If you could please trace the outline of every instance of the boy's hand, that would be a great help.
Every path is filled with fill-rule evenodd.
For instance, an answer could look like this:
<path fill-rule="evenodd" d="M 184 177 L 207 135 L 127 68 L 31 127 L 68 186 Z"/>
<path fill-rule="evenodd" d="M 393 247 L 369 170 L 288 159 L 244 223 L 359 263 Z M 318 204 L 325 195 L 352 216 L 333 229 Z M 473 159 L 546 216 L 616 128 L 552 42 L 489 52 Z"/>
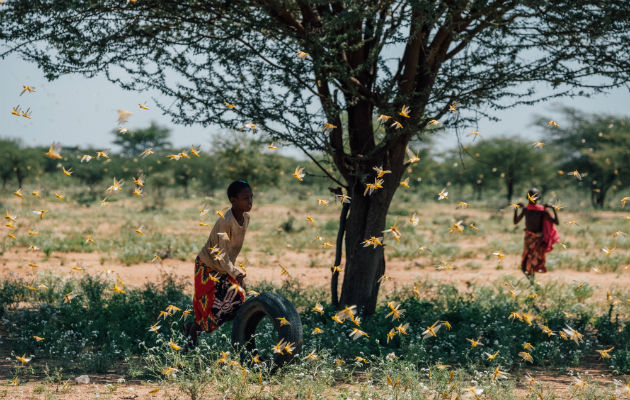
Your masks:
<path fill-rule="evenodd" d="M 247 289 L 246 285 L 244 281 L 245 275 L 243 274 L 239 274 L 236 278 L 238 284 L 246 291 Z"/>

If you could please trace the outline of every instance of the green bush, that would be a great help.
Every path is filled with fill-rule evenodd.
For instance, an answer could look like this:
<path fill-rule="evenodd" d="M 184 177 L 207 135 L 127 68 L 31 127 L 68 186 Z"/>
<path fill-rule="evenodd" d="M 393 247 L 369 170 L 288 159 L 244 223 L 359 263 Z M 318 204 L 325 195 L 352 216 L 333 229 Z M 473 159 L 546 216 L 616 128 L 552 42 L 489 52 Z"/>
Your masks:
<path fill-rule="evenodd" d="M 2 303 L 5 307 L 20 302 L 27 302 L 28 306 L 21 306 L 5 314 L 8 337 L 16 354 L 32 354 L 40 358 L 49 358 L 59 362 L 66 368 L 100 372 L 106 371 L 114 362 L 123 360 L 125 356 L 141 353 L 140 342 L 155 344 L 158 336 L 147 329 L 158 320 L 159 312 L 172 304 L 184 310 L 190 308 L 191 298 L 183 293 L 183 286 L 166 275 L 160 284 L 149 284 L 141 289 L 124 289 L 126 293 L 117 293 L 112 290 L 115 284 L 113 280 L 102 277 L 87 276 L 79 280 L 68 280 L 55 276 L 49 276 L 42 280 L 48 289 L 41 288 L 35 291 L 17 289 L 26 285 L 20 281 L 3 281 Z M 35 341 L 33 336 L 43 337 L 44 341 Z M 164 320 L 162 324 L 167 325 L 168 321 Z"/>

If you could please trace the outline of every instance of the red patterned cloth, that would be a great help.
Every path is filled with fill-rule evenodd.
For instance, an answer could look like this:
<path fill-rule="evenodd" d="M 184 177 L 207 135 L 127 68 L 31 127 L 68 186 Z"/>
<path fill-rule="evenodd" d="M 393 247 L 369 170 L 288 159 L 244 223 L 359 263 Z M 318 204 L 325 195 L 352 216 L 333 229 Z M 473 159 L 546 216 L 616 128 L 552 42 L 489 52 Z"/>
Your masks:
<path fill-rule="evenodd" d="M 211 332 L 215 330 L 222 324 L 227 321 L 233 320 L 239 307 L 244 301 L 244 296 L 243 289 L 239 287 L 236 279 L 226 273 L 219 273 L 208 267 L 197 256 L 195 263 L 193 306 L 195 317 L 195 321 L 204 331 Z"/>
<path fill-rule="evenodd" d="M 524 248 L 522 256 L 522 263 L 521 265 L 522 271 L 528 275 L 532 275 L 536 272 L 541 273 L 547 272 L 545 265 L 545 255 L 547 246 L 543 238 L 543 232 L 532 232 L 525 229 L 525 239 Z"/>

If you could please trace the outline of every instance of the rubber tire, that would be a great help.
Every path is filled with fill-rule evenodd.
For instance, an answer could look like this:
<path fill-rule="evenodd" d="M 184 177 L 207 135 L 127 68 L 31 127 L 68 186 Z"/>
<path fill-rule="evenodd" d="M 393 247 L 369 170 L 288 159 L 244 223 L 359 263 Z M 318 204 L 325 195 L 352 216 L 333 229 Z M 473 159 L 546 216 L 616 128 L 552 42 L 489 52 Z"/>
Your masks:
<path fill-rule="evenodd" d="M 262 360 L 270 365 L 273 371 L 290 361 L 301 351 L 303 340 L 302 324 L 299 314 L 291 302 L 279 294 L 267 292 L 251 298 L 241 305 L 233 321 L 232 334 L 232 344 L 236 347 L 242 347 L 241 356 L 241 362 L 248 364 L 252 356 L 257 353 L 254 335 L 259 322 L 266 316 L 271 320 L 278 335 L 278 340 L 283 339 L 294 344 L 295 348 L 292 354 L 274 354 L 273 360 Z M 285 317 L 290 324 L 281 326 L 278 318 Z"/>

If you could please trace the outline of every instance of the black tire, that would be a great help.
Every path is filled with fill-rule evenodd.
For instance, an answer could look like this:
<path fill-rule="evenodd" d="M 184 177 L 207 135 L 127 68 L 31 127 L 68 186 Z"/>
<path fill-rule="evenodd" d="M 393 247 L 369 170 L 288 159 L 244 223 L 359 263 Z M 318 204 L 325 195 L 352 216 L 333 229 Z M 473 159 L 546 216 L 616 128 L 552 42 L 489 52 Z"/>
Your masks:
<path fill-rule="evenodd" d="M 295 347 L 291 354 L 286 353 L 280 354 L 275 353 L 273 360 L 261 360 L 271 366 L 273 370 L 292 360 L 294 356 L 300 352 L 303 344 L 302 327 L 300 316 L 292 303 L 282 296 L 275 293 L 266 292 L 251 298 L 241 305 L 233 321 L 232 334 L 232 345 L 241 348 L 241 362 L 249 364 L 252 356 L 258 353 L 254 336 L 258 323 L 266 316 L 271 320 L 278 335 L 278 340 L 283 339 L 287 342 L 293 343 Z M 280 326 L 280 322 L 277 318 L 285 317 L 291 325 Z"/>

